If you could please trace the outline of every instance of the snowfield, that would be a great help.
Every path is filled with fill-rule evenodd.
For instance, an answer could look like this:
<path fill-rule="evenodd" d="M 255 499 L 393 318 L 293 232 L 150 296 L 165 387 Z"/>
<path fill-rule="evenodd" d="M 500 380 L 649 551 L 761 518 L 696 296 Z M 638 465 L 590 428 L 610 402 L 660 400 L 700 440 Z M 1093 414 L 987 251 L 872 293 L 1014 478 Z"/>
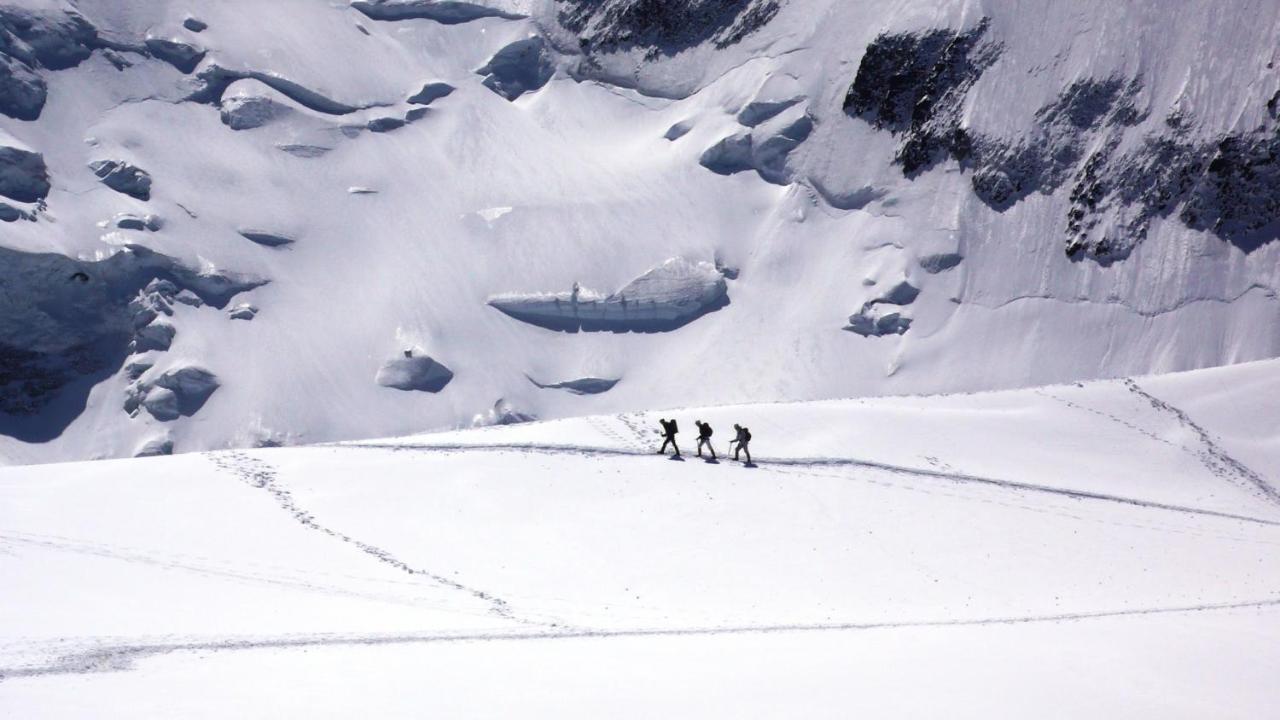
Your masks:
<path fill-rule="evenodd" d="M 5 0 L 0 19 L 11 35 L 0 103 L 0 283 L 16 291 L 0 295 L 0 463 L 17 464 L 382 437 L 466 426 L 501 401 L 521 415 L 550 419 L 660 407 L 1003 389 L 1210 367 L 1280 356 L 1276 157 L 1278 5 L 1270 0 L 1063 3 L 1044 0 L 949 1 L 753 0 L 735 3 L 669 2 L 640 12 L 623 0 L 461 3 L 228 0 L 196 6 L 171 0 Z M 180 412 L 156 379 L 186 367 L 208 372 L 219 384 L 195 412 Z M 409 349 L 451 372 L 447 388 L 437 381 L 377 381 L 383 366 Z M 534 385 L 588 378 L 620 380 L 609 391 L 580 395 Z"/>
<path fill-rule="evenodd" d="M 1270 712 L 1280 660 L 1280 477 L 1279 364 L 1269 361 L 1176 375 L 982 394 L 739 406 L 608 415 L 374 441 L 5 469 L 0 472 L 0 575 L 6 577 L 0 638 L 0 710 L 15 717 L 511 716 L 982 717 L 1261 717 Z M 751 427 L 756 468 L 692 457 L 692 421 L 712 422 L 721 455 L 735 420 Z M 658 416 L 681 421 L 684 463 L 654 454 Z"/>

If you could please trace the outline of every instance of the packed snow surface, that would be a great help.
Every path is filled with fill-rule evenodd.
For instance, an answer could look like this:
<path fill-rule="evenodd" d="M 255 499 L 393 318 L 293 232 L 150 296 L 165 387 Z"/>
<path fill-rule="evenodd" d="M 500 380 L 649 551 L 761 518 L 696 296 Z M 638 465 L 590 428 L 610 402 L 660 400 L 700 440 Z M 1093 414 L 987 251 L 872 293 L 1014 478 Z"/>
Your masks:
<path fill-rule="evenodd" d="M 1258 718 L 1270 714 L 1280 656 L 1280 422 L 1272 403 L 1280 389 L 1280 364 L 1271 361 L 1179 375 L 980 394 L 681 409 L 612 415 L 321 446 L 0 469 L 0 575 L 6 579 L 0 623 L 0 711 L 14 717 L 520 716 L 525 717 L 1011 717 Z M 685 462 L 655 454 L 657 417 L 678 418 Z M 724 457 L 733 422 L 750 427 L 755 468 Z M 718 465 L 694 457 L 690 429 L 698 418 L 714 425 Z M 163 451 L 159 435 L 139 452 Z"/>

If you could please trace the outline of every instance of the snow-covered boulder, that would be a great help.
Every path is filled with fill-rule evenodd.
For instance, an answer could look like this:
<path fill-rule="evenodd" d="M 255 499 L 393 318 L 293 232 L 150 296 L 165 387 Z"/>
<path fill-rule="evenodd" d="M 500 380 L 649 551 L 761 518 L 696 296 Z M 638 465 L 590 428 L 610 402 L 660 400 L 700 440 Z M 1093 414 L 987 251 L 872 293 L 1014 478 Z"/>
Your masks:
<path fill-rule="evenodd" d="M 191 416 L 200 409 L 219 386 L 220 382 L 214 374 L 203 368 L 192 366 L 185 366 L 166 371 L 153 382 L 156 388 L 174 393 L 177 410 L 183 415 Z M 148 400 L 157 390 L 153 389 L 147 394 Z"/>
<path fill-rule="evenodd" d="M 427 355 L 419 353 L 414 350 L 407 350 L 401 355 L 389 359 L 379 368 L 374 381 L 381 386 L 408 391 L 440 392 L 452 379 L 454 375 L 450 369 Z"/>
<path fill-rule="evenodd" d="M 638 277 L 616 292 L 606 296 L 594 291 L 579 289 L 566 293 L 497 296 L 490 299 L 489 304 L 509 316 L 537 326 L 560 331 L 662 332 L 674 330 L 729 303 L 726 279 L 711 262 L 672 258 Z"/>
<path fill-rule="evenodd" d="M 134 453 L 134 457 L 149 457 L 169 455 L 173 454 L 174 442 L 171 436 L 166 433 L 149 437 L 140 444 Z"/>

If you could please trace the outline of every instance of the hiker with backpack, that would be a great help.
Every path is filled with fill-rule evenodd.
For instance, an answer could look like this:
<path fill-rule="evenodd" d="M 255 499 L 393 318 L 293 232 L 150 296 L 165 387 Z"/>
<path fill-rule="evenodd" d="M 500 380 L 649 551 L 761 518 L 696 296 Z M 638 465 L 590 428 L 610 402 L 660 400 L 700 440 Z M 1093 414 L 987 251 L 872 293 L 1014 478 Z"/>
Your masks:
<path fill-rule="evenodd" d="M 711 460 L 716 460 L 717 456 L 711 444 L 710 439 L 712 437 L 713 431 L 710 425 L 698 419 L 695 423 L 699 432 L 697 442 L 697 453 L 698 457 L 702 457 L 702 450 L 704 446 L 709 450 Z"/>
<path fill-rule="evenodd" d="M 678 425 L 674 418 L 669 420 L 663 419 L 659 420 L 664 438 L 664 441 L 659 451 L 659 454 L 664 454 L 668 443 L 672 446 L 674 453 L 673 457 L 681 457 L 679 449 L 674 436 L 678 433 Z"/>
<path fill-rule="evenodd" d="M 729 443 L 732 448 L 736 443 L 733 458 L 735 460 L 739 460 L 739 452 L 746 452 L 746 465 L 752 465 L 751 457 L 748 446 L 751 439 L 751 434 L 748 428 L 743 427 L 737 424 L 734 424 L 736 435 L 734 440 Z"/>

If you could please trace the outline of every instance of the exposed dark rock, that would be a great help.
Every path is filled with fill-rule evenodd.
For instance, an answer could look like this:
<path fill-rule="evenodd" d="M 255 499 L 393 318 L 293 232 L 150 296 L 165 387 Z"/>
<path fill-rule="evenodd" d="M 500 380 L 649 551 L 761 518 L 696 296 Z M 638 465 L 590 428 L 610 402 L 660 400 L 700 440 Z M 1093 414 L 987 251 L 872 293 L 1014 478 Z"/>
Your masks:
<path fill-rule="evenodd" d="M 192 32 L 197 33 L 203 32 L 209 26 L 200 19 L 189 16 L 183 20 L 183 27 Z"/>
<path fill-rule="evenodd" d="M 403 127 L 407 124 L 405 119 L 394 117 L 381 117 L 369 121 L 366 126 L 371 132 L 380 133 L 389 132 Z"/>
<path fill-rule="evenodd" d="M 82 16 L 72 11 L 26 9 L 10 5 L 0 6 L 0 51 L 18 59 L 32 67 L 41 66 L 50 70 L 62 70 L 74 67 L 90 56 L 95 49 L 105 46 L 100 39 L 96 29 Z"/>
<path fill-rule="evenodd" d="M 385 387 L 408 391 L 420 391 L 434 393 L 440 392 L 455 376 L 450 369 L 429 356 L 418 353 L 413 350 L 406 350 L 403 354 L 387 360 L 380 368 L 375 377 L 375 382 Z"/>
<path fill-rule="evenodd" d="M 294 239 L 287 236 L 271 232 L 253 229 L 241 229 L 236 231 L 243 237 L 253 242 L 263 246 L 275 248 L 283 247 L 295 243 Z"/>
<path fill-rule="evenodd" d="M 547 384 L 540 383 L 529 376 L 530 382 L 542 389 L 561 389 L 576 395 L 587 395 L 604 393 L 610 390 L 618 383 L 620 379 L 608 379 L 589 377 L 570 380 L 557 383 Z"/>
<path fill-rule="evenodd" d="M 90 163 L 89 167 L 104 185 L 116 191 L 136 198 L 145 201 L 150 199 L 151 177 L 146 171 L 123 161 L 107 160 L 100 160 Z"/>
<path fill-rule="evenodd" d="M 0 221 L 7 222 L 14 222 L 21 219 L 35 219 L 24 211 L 14 207 L 6 203 L 0 202 Z"/>
<path fill-rule="evenodd" d="M 899 335 L 906 333 L 912 322 L 911 318 L 904 316 L 900 310 L 885 306 L 901 306 L 913 303 L 919 295 L 919 290 L 904 279 L 896 284 L 881 296 L 865 302 L 859 311 L 849 317 L 849 325 L 843 329 L 865 337 L 870 336 Z"/>
<path fill-rule="evenodd" d="M 984 17 L 973 29 L 962 32 L 946 29 L 915 33 L 882 34 L 867 47 L 854 80 L 846 95 L 843 106 L 846 113 L 903 138 L 895 159 L 908 177 L 912 177 L 949 155 L 963 161 L 970 152 L 971 140 L 960 124 L 963 100 L 970 87 L 999 56 L 1001 45 L 984 39 L 990 20 Z"/>
<path fill-rule="evenodd" d="M 700 164 L 713 172 L 723 175 L 729 175 L 753 169 L 753 144 L 751 135 L 745 132 L 723 138 L 714 145 L 703 152 L 699 160 Z"/>
<path fill-rule="evenodd" d="M 1136 109 L 1135 98 L 1142 85 L 1137 81 L 1113 77 L 1105 80 L 1084 79 L 1074 82 L 1053 102 L 1037 111 L 1035 129 L 1029 138 L 1012 143 L 982 138 L 974 142 L 970 164 L 978 168 L 971 181 L 975 194 L 996 211 L 1004 211 L 1033 192 L 1051 193 L 1075 173 L 1092 138 L 1105 134 L 1104 144 L 1117 144 L 1123 130 L 1140 122 L 1145 117 Z"/>
<path fill-rule="evenodd" d="M 311 159 L 323 156 L 332 150 L 332 148 L 322 146 L 303 144 L 284 144 L 276 146 L 280 150 L 296 157 Z"/>
<path fill-rule="evenodd" d="M 674 141 L 684 136 L 692 129 L 693 125 L 692 120 L 683 120 L 674 124 L 668 129 L 664 135 L 664 139 L 670 141 Z"/>
<path fill-rule="evenodd" d="M 198 88 L 186 99 L 190 101 L 219 106 L 228 87 L 237 80 L 254 79 L 268 86 L 301 105 L 317 112 L 333 115 L 344 115 L 357 111 L 361 108 L 336 101 L 295 82 L 271 73 L 251 70 L 244 71 L 227 69 L 215 64 L 211 64 L 195 75 Z"/>
<path fill-rule="evenodd" d="M 489 411 L 482 415 L 477 415 L 473 420 L 473 426 L 486 426 L 509 425 L 537 421 L 537 416 L 529 413 L 522 412 L 516 409 L 505 399 L 499 399 Z"/>
<path fill-rule="evenodd" d="M 47 87 L 45 81 L 29 66 L 16 58 L 10 57 L 0 51 L 0 113 L 12 118 L 27 121 L 37 120 L 47 99 Z"/>
<path fill-rule="evenodd" d="M 0 195 L 21 202 L 36 202 L 46 197 L 50 189 L 50 185 L 46 166 L 42 154 L 13 147 L 0 146 Z"/>
<path fill-rule="evenodd" d="M 493 17 L 512 20 L 525 18 L 525 16 L 480 4 L 455 0 L 352 0 L 351 6 L 360 12 L 374 20 L 393 21 L 412 19 L 426 19 L 448 25 L 468 22 L 482 18 Z"/>
<path fill-rule="evenodd" d="M 709 42 L 721 49 L 737 43 L 769 22 L 779 10 L 780 0 L 687 0 L 680 2 L 665 0 L 557 0 L 559 23 L 575 33 L 585 54 L 605 54 L 639 48 L 646 50 L 649 59 L 677 54 L 683 50 Z"/>
<path fill-rule="evenodd" d="M 418 92 L 410 96 L 406 101 L 412 104 L 428 105 L 451 94 L 456 89 L 451 85 L 444 82 L 430 82 L 425 84 Z"/>
<path fill-rule="evenodd" d="M 919 258 L 918 263 L 923 270 L 930 274 L 937 274 L 951 269 L 959 265 L 963 260 L 963 256 L 958 253 L 940 253 L 926 256 Z"/>
<path fill-rule="evenodd" d="M 148 37 L 145 41 L 145 47 L 152 56 L 170 64 L 184 74 L 191 74 L 207 54 L 205 50 L 179 40 L 155 37 Z"/>
<path fill-rule="evenodd" d="M 545 40 L 538 35 L 511 43 L 499 50 L 485 65 L 477 70 L 477 74 L 484 76 L 483 84 L 491 90 L 512 102 L 523 94 L 541 89 L 554 75 L 554 64 Z"/>
<path fill-rule="evenodd" d="M 909 330 L 912 320 L 895 311 L 877 317 L 863 313 L 855 314 L 849 318 L 850 324 L 843 329 L 865 337 L 878 337 L 888 335 L 902 335 Z"/>
<path fill-rule="evenodd" d="M 151 214 L 141 216 L 128 213 L 122 213 L 114 217 L 112 222 L 114 226 L 120 229 L 155 232 L 160 230 L 163 226 L 163 222 L 159 216 Z"/>

